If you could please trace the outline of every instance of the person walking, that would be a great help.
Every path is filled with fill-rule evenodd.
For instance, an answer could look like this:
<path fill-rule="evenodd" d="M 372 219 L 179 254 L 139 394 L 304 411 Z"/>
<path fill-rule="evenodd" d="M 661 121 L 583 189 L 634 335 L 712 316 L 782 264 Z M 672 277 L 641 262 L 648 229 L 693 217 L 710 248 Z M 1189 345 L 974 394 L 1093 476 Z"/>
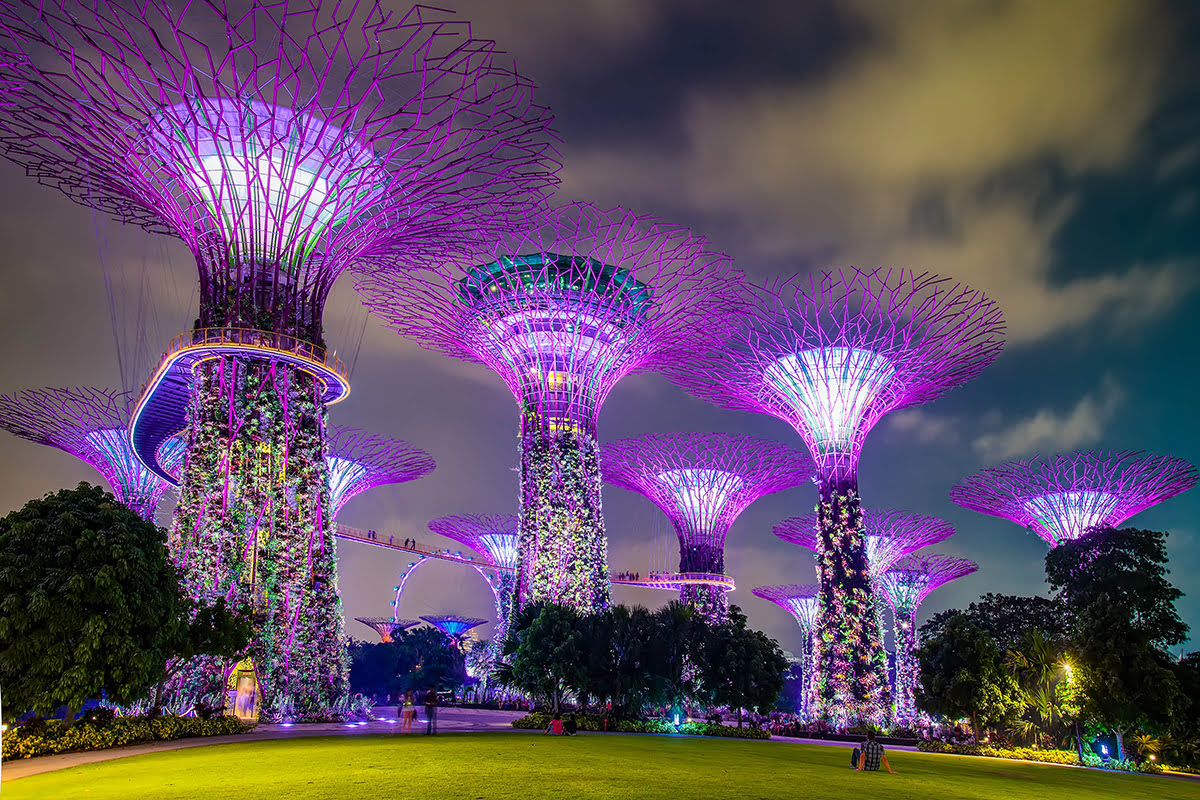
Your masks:
<path fill-rule="evenodd" d="M 402 701 L 401 734 L 410 734 L 415 713 L 415 699 L 412 689 L 405 691 Z"/>
<path fill-rule="evenodd" d="M 427 719 L 427 726 L 426 735 L 436 735 L 437 731 L 437 715 L 439 699 L 435 687 L 430 687 L 425 694 L 424 699 L 424 706 Z"/>

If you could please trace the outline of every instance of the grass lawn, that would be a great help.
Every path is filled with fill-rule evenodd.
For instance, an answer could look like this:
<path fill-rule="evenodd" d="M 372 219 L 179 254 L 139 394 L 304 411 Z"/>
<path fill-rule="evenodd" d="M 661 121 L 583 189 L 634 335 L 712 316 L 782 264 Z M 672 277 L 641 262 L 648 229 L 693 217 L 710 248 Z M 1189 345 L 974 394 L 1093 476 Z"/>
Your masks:
<path fill-rule="evenodd" d="M 4 800 L 70 798 L 232 798 L 250 800 L 413 798 L 483 800 L 546 798 L 672 798 L 676 800 L 814 798 L 910 798 L 914 800 L 1032 798 L 1036 800 L 1150 800 L 1200 797 L 1200 785 L 1166 778 L 1112 773 L 1002 760 L 897 752 L 888 757 L 899 774 L 853 772 L 848 768 L 849 750 L 839 747 L 685 737 L 583 735 L 573 738 L 552 738 L 536 734 L 466 733 L 434 737 L 350 736 L 280 740 L 202 747 L 126 758 L 21 779 L 4 785 Z"/>

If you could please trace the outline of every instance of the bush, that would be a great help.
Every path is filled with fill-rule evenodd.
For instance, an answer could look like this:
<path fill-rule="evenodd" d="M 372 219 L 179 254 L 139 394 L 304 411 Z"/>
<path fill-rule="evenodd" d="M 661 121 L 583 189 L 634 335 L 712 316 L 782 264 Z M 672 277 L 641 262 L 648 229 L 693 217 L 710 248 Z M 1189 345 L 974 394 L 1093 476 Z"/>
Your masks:
<path fill-rule="evenodd" d="M 1120 771 L 1151 774 L 1160 774 L 1164 771 L 1162 766 L 1152 761 L 1135 762 L 1131 759 L 1119 760 L 1114 758 L 1105 760 L 1093 753 L 1085 752 L 1083 762 L 1085 766 Z"/>
<path fill-rule="evenodd" d="M 69 727 L 59 720 L 41 721 L 37 724 L 28 723 L 4 732 L 2 742 L 4 761 L 54 754 L 105 749 L 113 747 L 162 740 L 170 740 L 193 737 L 238 734 L 250 731 L 254 727 L 231 716 L 208 719 L 196 717 L 164 716 L 154 717 L 143 716 L 139 717 L 119 717 L 93 721 L 84 719 Z"/>
<path fill-rule="evenodd" d="M 1057 764 L 1079 765 L 1079 759 L 1075 751 L 1027 748 L 1006 748 L 987 745 L 963 744 L 953 744 L 934 740 L 918 742 L 917 746 L 920 751 L 975 756 L 985 756 Z"/>
<path fill-rule="evenodd" d="M 767 730 L 748 727 L 740 728 L 708 722 L 686 722 L 677 727 L 666 720 L 659 719 L 639 720 L 614 720 L 610 718 L 607 730 L 627 733 L 675 734 L 755 739 L 767 739 L 771 736 Z M 543 712 L 534 712 L 511 722 L 513 728 L 528 730 L 544 730 L 550 726 L 551 715 Z M 603 716 L 588 714 L 577 714 L 576 719 L 579 731 L 603 731 Z"/>

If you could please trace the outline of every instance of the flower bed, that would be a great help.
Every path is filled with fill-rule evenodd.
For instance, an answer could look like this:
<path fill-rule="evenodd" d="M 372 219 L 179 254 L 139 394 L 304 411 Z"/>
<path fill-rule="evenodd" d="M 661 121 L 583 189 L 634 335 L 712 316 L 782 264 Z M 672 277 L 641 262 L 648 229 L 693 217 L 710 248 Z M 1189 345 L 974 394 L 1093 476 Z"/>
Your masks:
<path fill-rule="evenodd" d="M 154 717 L 118 717 L 110 719 L 82 720 L 67 728 L 62 721 L 36 719 L 4 732 L 2 742 L 3 757 L 4 761 L 54 754 L 98 750 L 127 745 L 162 740 L 170 740 L 193 737 L 238 734 L 252 730 L 253 726 L 231 716 L 209 719 L 175 716 Z"/>
<path fill-rule="evenodd" d="M 730 738 L 769 739 L 771 734 L 763 729 L 747 727 L 742 728 L 705 722 L 686 722 L 676 726 L 665 720 L 609 720 L 607 730 L 625 733 L 652 733 L 726 737 Z M 550 726 L 550 715 L 543 712 L 534 712 L 511 722 L 513 728 L 529 730 L 544 730 Z M 603 718 L 597 715 L 577 714 L 576 719 L 579 731 L 605 731 Z"/>
<path fill-rule="evenodd" d="M 1080 765 L 1078 755 L 1073 751 L 1026 748 L 1005 748 L 986 745 L 964 744 L 952 744 L 935 740 L 918 742 L 917 746 L 920 751 L 975 756 L 985 756 L 1057 764 Z"/>

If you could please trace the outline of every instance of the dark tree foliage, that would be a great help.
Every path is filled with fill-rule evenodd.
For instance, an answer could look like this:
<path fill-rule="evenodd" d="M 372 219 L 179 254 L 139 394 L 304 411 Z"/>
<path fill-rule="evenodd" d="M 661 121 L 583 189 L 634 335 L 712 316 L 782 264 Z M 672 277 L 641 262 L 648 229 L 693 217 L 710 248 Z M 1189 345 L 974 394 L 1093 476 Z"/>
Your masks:
<path fill-rule="evenodd" d="M 549 703 L 553 711 L 558 712 L 565 697 L 570 693 L 585 694 L 588 684 L 588 634 L 580 614 L 571 607 L 550 603 L 534 603 L 515 613 L 503 651 L 503 662 L 497 671 L 501 682 Z"/>
<path fill-rule="evenodd" d="M 1175 752 L 1171 753 L 1171 763 L 1192 766 L 1200 766 L 1200 650 L 1189 654 L 1171 666 L 1180 690 L 1177 709 L 1172 718 L 1168 731 Z"/>
<path fill-rule="evenodd" d="M 1002 652 L 1016 648 L 1036 631 L 1045 640 L 1054 643 L 1064 642 L 1068 636 L 1068 625 L 1063 606 L 1057 600 L 1036 596 L 1028 597 L 987 593 L 964 610 L 950 609 L 933 615 L 920 629 L 922 643 L 941 636 L 948 621 L 956 616 L 963 616 L 990 634 Z"/>
<path fill-rule="evenodd" d="M 980 726 L 992 726 L 1001 722 L 1019 708 L 1017 683 L 1005 668 L 1001 651 L 988 631 L 962 614 L 947 620 L 939 636 L 926 641 L 916 654 L 920 670 L 920 681 L 915 692 L 917 705 L 928 713 L 955 719 L 966 717 L 971 718 L 974 737 L 979 740 Z"/>
<path fill-rule="evenodd" d="M 1183 594 L 1168 581 L 1166 533 L 1130 528 L 1119 530 L 1108 528 L 1093 531 L 1074 541 L 1066 542 L 1050 551 L 1046 558 L 1047 579 L 1063 604 L 1076 617 L 1101 597 L 1127 613 L 1127 627 L 1142 640 L 1156 647 L 1167 647 L 1179 644 L 1187 639 L 1188 629 L 1175 608 L 1175 603 Z"/>
<path fill-rule="evenodd" d="M 189 608 L 167 553 L 165 532 L 121 504 L 101 488 L 82 483 L 76 488 L 47 495 L 0 519 L 0 674 L 7 714 L 35 711 L 44 714 L 62 706 L 77 710 L 88 700 L 103 697 L 117 704 L 130 704 L 147 696 L 163 679 L 166 663 L 180 653 L 226 647 L 226 611 L 213 611 L 193 627 L 187 623 Z M 220 633 L 206 630 L 210 623 L 220 628 Z"/>
<path fill-rule="evenodd" d="M 434 687 L 442 691 L 455 690 L 466 680 L 464 655 L 455 647 L 450 645 L 442 632 L 430 626 L 395 632 L 393 641 L 385 643 L 352 642 L 349 646 L 351 691 L 374 697 L 382 696 L 395 697 L 407 690 L 418 691 Z"/>
<path fill-rule="evenodd" d="M 224 598 L 218 598 L 212 606 L 198 604 L 185 596 L 181 596 L 177 623 L 167 645 L 169 657 L 155 692 L 154 707 L 161 707 L 161 697 L 165 683 L 195 657 L 205 655 L 228 659 L 233 659 L 245 652 L 252 634 L 250 615 L 246 609 L 233 610 L 228 607 Z"/>
<path fill-rule="evenodd" d="M 738 727 L 742 725 L 742 708 L 748 708 L 764 713 L 772 709 L 784 684 L 784 672 L 787 668 L 787 661 L 778 643 L 763 633 L 747 628 L 745 615 L 735 606 L 731 606 L 726 621 L 710 628 L 704 640 L 699 659 L 701 690 L 715 704 L 737 709 Z"/>

